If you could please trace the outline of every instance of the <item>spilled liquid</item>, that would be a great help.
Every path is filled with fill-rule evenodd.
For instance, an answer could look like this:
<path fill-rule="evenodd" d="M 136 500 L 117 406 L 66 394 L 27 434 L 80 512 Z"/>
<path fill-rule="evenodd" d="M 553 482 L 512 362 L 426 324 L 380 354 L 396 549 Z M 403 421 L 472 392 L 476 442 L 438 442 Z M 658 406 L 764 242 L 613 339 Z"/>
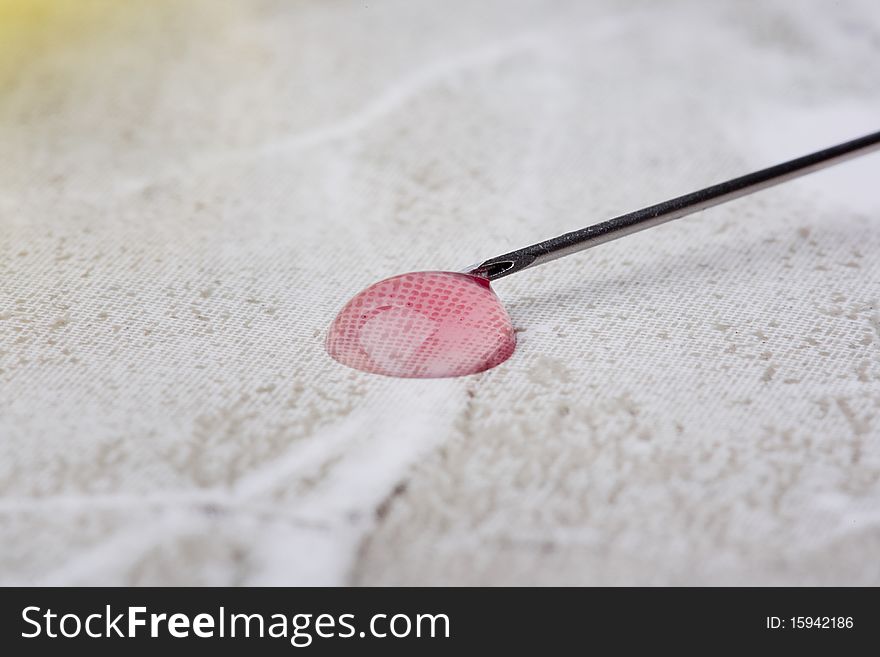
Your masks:
<path fill-rule="evenodd" d="M 332 323 L 326 342 L 328 354 L 344 365 L 367 372 L 397 377 L 414 378 L 452 377 L 477 373 L 499 365 L 512 355 L 516 344 L 515 332 L 507 313 L 486 279 L 462 273 L 430 271 L 403 274 L 379 282 L 362 291 L 348 302 Z"/>

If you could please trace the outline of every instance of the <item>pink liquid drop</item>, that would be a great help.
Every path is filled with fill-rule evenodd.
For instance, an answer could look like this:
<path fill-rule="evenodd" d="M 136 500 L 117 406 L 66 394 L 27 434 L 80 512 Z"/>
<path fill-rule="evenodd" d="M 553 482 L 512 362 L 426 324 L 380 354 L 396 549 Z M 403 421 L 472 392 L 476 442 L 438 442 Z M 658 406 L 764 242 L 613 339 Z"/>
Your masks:
<path fill-rule="evenodd" d="M 499 365 L 512 355 L 516 342 L 514 329 L 507 313 L 486 279 L 462 273 L 429 271 L 403 274 L 379 282 L 362 291 L 348 302 L 332 323 L 326 342 L 327 353 L 337 361 L 355 369 L 388 376 L 411 378 L 433 378 L 459 376 L 477 373 Z"/>

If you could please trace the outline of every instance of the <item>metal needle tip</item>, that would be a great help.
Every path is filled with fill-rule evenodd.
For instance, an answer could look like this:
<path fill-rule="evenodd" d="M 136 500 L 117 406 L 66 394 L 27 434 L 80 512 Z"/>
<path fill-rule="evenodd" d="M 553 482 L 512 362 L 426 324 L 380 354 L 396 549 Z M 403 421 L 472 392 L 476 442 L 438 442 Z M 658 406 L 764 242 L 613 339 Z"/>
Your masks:
<path fill-rule="evenodd" d="M 485 277 L 491 281 L 523 270 L 690 214 L 865 154 L 880 149 L 880 131 L 862 137 L 681 196 L 499 256 L 483 261 L 464 272 Z"/>

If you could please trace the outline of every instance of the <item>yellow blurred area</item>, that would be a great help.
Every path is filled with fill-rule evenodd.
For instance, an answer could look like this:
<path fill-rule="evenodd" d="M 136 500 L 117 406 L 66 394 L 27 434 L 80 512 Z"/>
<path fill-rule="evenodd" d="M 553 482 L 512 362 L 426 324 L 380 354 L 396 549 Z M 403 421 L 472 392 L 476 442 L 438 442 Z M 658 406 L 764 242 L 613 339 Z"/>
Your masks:
<path fill-rule="evenodd" d="M 27 64 L 31 59 L 55 48 L 67 46 L 91 35 L 105 23 L 108 15 L 124 9 L 128 3 L 109 0 L 0 0 L 0 82 L 6 82 L 10 76 Z"/>
<path fill-rule="evenodd" d="M 36 68 L 32 65 L 39 60 L 65 60 L 68 54 L 88 54 L 74 59 L 83 66 L 100 66 L 103 58 L 112 58 L 121 51 L 139 52 L 148 57 L 148 50 L 137 50 L 151 40 L 158 42 L 157 36 L 170 27 L 180 26 L 196 35 L 206 31 L 214 37 L 223 26 L 245 19 L 255 6 L 246 2 L 228 2 L 224 0 L 0 0 L 0 87 L 5 86 L 18 75 L 25 75 Z"/>

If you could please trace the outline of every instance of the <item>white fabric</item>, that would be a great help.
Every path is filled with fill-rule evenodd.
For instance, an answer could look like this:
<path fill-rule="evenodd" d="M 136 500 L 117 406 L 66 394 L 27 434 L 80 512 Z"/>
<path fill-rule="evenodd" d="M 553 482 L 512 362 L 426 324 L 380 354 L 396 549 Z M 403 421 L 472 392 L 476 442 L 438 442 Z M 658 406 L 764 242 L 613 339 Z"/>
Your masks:
<path fill-rule="evenodd" d="M 496 286 L 521 333 L 513 359 L 484 375 L 448 380 L 395 380 L 349 370 L 326 357 L 324 329 L 347 298 L 379 278 L 415 269 L 450 269 L 880 128 L 880 20 L 875 2 L 508 2 L 110 2 L 44 3 L 34 16 L 0 0 L 6 14 L 0 75 L 0 584 L 880 584 L 880 156 L 875 155 L 500 281 Z"/>

